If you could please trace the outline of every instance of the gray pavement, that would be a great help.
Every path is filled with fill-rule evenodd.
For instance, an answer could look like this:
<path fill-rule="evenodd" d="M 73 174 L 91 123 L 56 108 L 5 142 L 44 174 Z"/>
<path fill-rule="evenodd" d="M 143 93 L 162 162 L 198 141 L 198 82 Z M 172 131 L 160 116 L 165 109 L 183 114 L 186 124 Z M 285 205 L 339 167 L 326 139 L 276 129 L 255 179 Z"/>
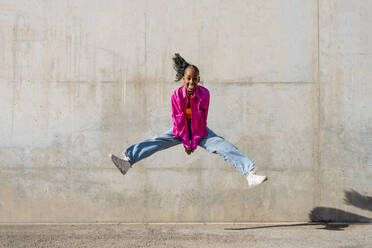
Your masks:
<path fill-rule="evenodd" d="M 372 247 L 372 225 L 352 224 L 327 224 L 305 223 L 275 223 L 273 224 L 46 224 L 18 224 L 14 225 L 4 224 L 0 225 L 0 247 L 88 247 L 92 248 L 97 247 L 204 247 L 284 247 L 288 248 L 295 247 L 330 247 L 351 248 Z"/>

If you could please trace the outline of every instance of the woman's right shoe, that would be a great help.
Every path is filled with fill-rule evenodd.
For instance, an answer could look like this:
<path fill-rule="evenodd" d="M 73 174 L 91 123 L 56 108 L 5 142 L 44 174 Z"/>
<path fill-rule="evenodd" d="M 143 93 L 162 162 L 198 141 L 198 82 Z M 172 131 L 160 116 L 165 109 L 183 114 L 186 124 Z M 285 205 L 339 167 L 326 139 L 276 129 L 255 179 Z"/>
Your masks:
<path fill-rule="evenodd" d="M 258 175 L 257 176 L 254 170 L 252 171 L 250 171 L 248 175 L 247 174 L 246 178 L 248 182 L 248 186 L 250 187 L 253 187 L 258 185 L 264 182 L 268 179 L 266 176 Z"/>
<path fill-rule="evenodd" d="M 113 154 L 109 154 L 109 156 L 114 164 L 119 170 L 123 175 L 125 175 L 131 167 L 131 165 L 128 157 L 122 158 L 119 157 Z"/>

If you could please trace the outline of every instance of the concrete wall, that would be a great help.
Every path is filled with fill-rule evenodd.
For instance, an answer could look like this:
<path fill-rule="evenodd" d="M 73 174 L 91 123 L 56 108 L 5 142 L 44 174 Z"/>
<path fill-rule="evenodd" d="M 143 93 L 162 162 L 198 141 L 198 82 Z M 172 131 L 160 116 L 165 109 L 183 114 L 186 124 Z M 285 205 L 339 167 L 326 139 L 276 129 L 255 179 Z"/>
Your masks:
<path fill-rule="evenodd" d="M 165 222 L 278 221 L 335 220 L 370 221 L 372 217 L 372 108 L 372 57 L 370 1 L 324 0 L 236 1 L 113 1 L 72 0 L 64 1 L 19 1 L 0 1 L 0 222 Z M 211 91 L 211 103 L 208 122 L 210 128 L 233 143 L 255 162 L 259 171 L 269 176 L 269 182 L 250 191 L 244 177 L 223 159 L 200 148 L 188 157 L 181 146 L 177 146 L 141 161 L 124 177 L 113 166 L 106 155 L 111 152 L 119 153 L 129 145 L 164 132 L 171 127 L 170 110 L 170 94 L 182 83 L 175 83 L 171 58 L 176 51 L 200 68 L 202 83 Z"/>

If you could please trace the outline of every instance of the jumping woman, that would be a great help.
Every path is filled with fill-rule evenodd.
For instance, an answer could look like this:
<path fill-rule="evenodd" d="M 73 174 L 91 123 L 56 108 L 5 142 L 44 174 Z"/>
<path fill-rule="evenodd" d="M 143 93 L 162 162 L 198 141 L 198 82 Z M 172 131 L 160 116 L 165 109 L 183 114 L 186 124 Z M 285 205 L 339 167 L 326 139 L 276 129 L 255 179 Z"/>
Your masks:
<path fill-rule="evenodd" d="M 194 65 L 187 63 L 177 52 L 173 58 L 173 66 L 176 72 L 176 82 L 183 79 L 183 85 L 174 91 L 171 97 L 171 103 L 172 107 L 171 114 L 173 124 L 173 128 L 162 134 L 156 137 L 142 141 L 127 148 L 123 153 L 123 157 L 119 157 L 112 154 L 109 155 L 112 161 L 124 176 L 134 164 L 158 151 L 163 150 L 182 143 L 187 154 L 189 155 L 194 152 L 198 145 L 210 152 L 219 154 L 225 160 L 226 160 L 245 176 L 250 187 L 258 185 L 267 180 L 267 176 L 256 175 L 254 162 L 243 154 L 232 144 L 222 137 L 217 135 L 207 127 L 207 118 L 209 106 L 210 96 L 208 89 L 198 84 L 200 80 L 199 69 Z"/>

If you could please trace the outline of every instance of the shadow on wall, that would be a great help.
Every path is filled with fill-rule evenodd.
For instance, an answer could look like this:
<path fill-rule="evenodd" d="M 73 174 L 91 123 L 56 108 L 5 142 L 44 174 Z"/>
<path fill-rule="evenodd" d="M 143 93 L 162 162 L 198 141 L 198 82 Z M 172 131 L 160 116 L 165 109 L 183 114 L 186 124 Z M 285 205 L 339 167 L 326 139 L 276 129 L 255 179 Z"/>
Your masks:
<path fill-rule="evenodd" d="M 332 230 L 335 231 L 342 231 L 349 226 L 348 224 L 336 223 L 330 223 L 333 222 L 353 222 L 368 223 L 372 223 L 372 219 L 370 218 L 348 212 L 334 208 L 316 207 L 309 214 L 310 223 L 292 224 L 272 225 L 263 225 L 252 227 L 226 228 L 223 230 L 231 230 L 238 231 L 255 229 L 270 228 L 296 227 L 299 226 L 324 226 L 316 229 Z M 372 197 L 364 196 L 353 190 L 345 191 L 345 196 L 344 200 L 345 204 L 355 206 L 361 209 L 366 210 L 372 211 Z M 318 222 L 316 223 L 311 223 L 312 222 Z"/>
<path fill-rule="evenodd" d="M 334 208 L 316 207 L 309 214 L 309 219 L 314 222 L 355 222 L 368 223 L 372 223 L 372 219 L 367 217 L 355 214 L 338 209 Z M 354 190 L 345 191 L 345 196 L 344 200 L 345 204 L 354 206 L 364 210 L 372 211 L 372 197 L 362 195 Z"/>
<path fill-rule="evenodd" d="M 344 200 L 347 205 L 352 205 L 364 210 L 367 210 L 372 211 L 372 197 L 364 196 L 353 190 L 349 191 L 345 191 L 345 196 Z"/>

